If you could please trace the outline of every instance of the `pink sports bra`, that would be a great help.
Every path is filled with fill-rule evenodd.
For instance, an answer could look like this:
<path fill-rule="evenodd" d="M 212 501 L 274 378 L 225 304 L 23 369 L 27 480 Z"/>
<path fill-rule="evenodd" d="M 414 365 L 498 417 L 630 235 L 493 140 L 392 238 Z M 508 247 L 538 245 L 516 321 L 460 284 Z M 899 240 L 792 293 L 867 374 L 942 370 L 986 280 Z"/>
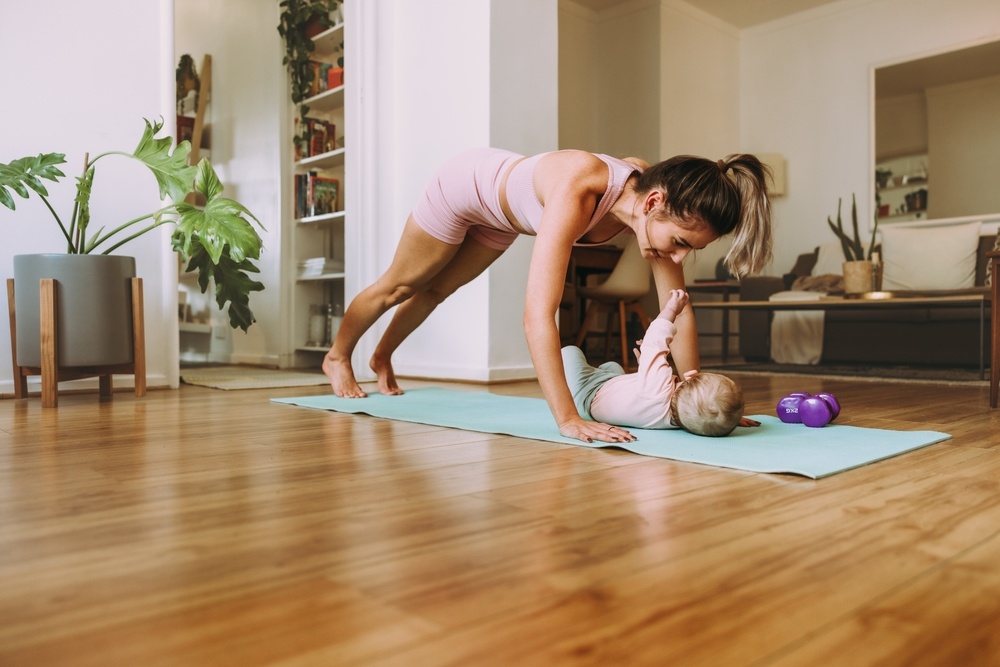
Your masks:
<path fill-rule="evenodd" d="M 545 153 L 526 158 L 515 165 L 508 176 L 506 186 L 507 202 L 518 223 L 530 234 L 537 234 L 542 217 L 543 207 L 535 193 L 533 181 L 533 174 L 538 161 L 549 153 Z M 604 154 L 594 154 L 608 165 L 610 174 L 606 191 L 599 201 L 595 211 L 584 234 L 595 226 L 607 213 L 621 195 L 628 177 L 638 170 L 635 166 L 624 161 Z M 611 240 L 610 238 L 598 243 L 577 243 L 574 245 L 599 245 Z"/>

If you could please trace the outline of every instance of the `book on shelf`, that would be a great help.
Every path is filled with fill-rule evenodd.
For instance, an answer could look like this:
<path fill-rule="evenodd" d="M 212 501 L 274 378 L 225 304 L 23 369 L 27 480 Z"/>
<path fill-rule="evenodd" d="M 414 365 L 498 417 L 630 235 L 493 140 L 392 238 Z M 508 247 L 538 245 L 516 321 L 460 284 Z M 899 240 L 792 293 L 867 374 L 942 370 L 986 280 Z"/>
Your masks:
<path fill-rule="evenodd" d="M 298 265 L 299 271 L 298 273 L 299 279 L 307 279 L 316 278 L 326 275 L 344 272 L 345 265 L 343 261 L 325 257 L 317 257 L 315 258 L 310 258 L 300 261 Z"/>
<path fill-rule="evenodd" d="M 307 117 L 303 119 L 296 119 L 298 136 L 303 140 L 296 143 L 296 152 L 295 157 L 296 161 L 335 150 L 337 146 L 336 125 L 326 120 L 318 118 Z"/>
<path fill-rule="evenodd" d="M 304 174 L 296 174 L 295 179 L 295 218 L 299 219 L 333 213 L 340 210 L 339 202 L 340 184 L 338 179 L 319 176 L 315 171 Z"/>
<path fill-rule="evenodd" d="M 313 60 L 309 60 L 309 69 L 312 76 L 307 97 L 313 97 L 343 85 L 343 67 L 337 67 L 330 63 Z"/>

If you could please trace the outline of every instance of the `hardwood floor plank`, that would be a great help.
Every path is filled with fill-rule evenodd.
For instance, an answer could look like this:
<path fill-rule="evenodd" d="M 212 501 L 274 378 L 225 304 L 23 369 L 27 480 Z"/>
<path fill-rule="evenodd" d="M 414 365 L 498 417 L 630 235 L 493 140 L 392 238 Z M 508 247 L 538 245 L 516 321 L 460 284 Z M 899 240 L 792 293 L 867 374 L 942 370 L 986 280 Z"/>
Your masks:
<path fill-rule="evenodd" d="M 766 663 L 775 667 L 809 664 L 891 664 L 919 666 L 959 665 L 1000 665 L 1000 636 L 996 633 L 1000 616 L 1000 535 L 994 533 L 976 545 L 881 597 L 797 642 Z M 927 627 L 934 627 L 936 632 L 928 633 Z"/>
<path fill-rule="evenodd" d="M 62 394 L 57 409 L 42 410 L 37 398 L 0 401 L 0 664 L 298 665 L 829 664 L 848 654 L 854 664 L 931 664 L 930 657 L 970 664 L 996 653 L 985 627 L 995 627 L 1000 519 L 1000 422 L 983 388 L 747 376 L 742 382 L 750 413 L 771 414 L 779 397 L 792 390 L 833 390 L 845 407 L 840 422 L 862 426 L 950 432 L 951 440 L 818 481 L 787 475 L 764 475 L 602 450 L 270 404 L 270 397 L 327 393 L 327 387 L 225 392 L 189 386 L 101 403 L 91 394 Z M 540 397 L 537 382 L 462 386 L 464 390 Z"/>

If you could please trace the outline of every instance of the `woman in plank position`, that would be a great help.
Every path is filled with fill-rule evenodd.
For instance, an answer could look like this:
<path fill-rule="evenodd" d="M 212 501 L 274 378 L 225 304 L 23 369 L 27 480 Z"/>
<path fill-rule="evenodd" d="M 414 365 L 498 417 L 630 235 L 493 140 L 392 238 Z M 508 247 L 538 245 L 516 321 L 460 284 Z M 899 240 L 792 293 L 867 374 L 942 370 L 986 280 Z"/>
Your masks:
<path fill-rule="evenodd" d="M 651 166 L 636 158 L 621 159 L 577 150 L 558 151 L 527 157 L 499 149 L 485 148 L 467 151 L 449 160 L 434 176 L 409 217 L 390 267 L 376 282 L 360 292 L 348 308 L 334 342 L 322 365 L 336 396 L 366 397 L 356 380 L 350 360 L 359 338 L 390 308 L 398 306 L 370 361 L 382 394 L 401 394 L 390 363 L 393 352 L 445 298 L 483 272 L 521 233 L 536 236 L 529 267 L 523 325 L 540 386 L 562 435 L 586 441 L 623 442 L 636 439 L 622 427 L 587 420 L 579 415 L 565 378 L 556 319 L 573 245 L 603 244 L 624 233 L 635 233 L 641 254 L 651 263 L 661 309 L 673 289 L 684 289 L 683 260 L 689 254 L 732 232 L 733 241 L 724 263 L 737 276 L 758 272 L 771 258 L 770 211 L 765 182 L 766 168 L 754 155 L 735 155 L 716 161 L 690 156 L 675 157 Z M 675 318 L 677 332 L 670 350 L 678 374 L 700 369 L 696 324 L 689 304 Z"/>

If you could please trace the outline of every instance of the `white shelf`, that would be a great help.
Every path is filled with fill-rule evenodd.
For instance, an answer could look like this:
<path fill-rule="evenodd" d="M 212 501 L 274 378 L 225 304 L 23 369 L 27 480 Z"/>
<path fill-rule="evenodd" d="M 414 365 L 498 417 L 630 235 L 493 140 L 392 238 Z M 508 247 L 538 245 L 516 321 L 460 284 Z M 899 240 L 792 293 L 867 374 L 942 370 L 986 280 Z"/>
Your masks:
<path fill-rule="evenodd" d="M 320 215 L 303 217 L 296 220 L 297 223 L 301 225 L 315 225 L 328 224 L 333 222 L 344 221 L 346 217 L 346 211 L 341 210 L 334 212 Z"/>
<path fill-rule="evenodd" d="M 313 42 L 315 46 L 315 54 L 321 56 L 328 56 L 334 54 L 339 46 L 344 40 L 344 25 L 342 22 L 320 33 L 313 38 Z"/>
<path fill-rule="evenodd" d="M 305 169 L 328 169 L 344 165 L 346 149 L 342 148 L 301 159 L 296 164 L 298 168 Z"/>
<path fill-rule="evenodd" d="M 338 280 L 342 280 L 346 277 L 344 272 L 338 272 L 334 273 L 325 273 L 314 276 L 304 277 L 299 277 L 296 279 L 300 282 L 317 282 Z"/>
<path fill-rule="evenodd" d="M 344 107 L 344 85 L 323 92 L 315 96 L 303 100 L 302 104 L 306 105 L 311 113 L 315 111 L 328 111 Z"/>

